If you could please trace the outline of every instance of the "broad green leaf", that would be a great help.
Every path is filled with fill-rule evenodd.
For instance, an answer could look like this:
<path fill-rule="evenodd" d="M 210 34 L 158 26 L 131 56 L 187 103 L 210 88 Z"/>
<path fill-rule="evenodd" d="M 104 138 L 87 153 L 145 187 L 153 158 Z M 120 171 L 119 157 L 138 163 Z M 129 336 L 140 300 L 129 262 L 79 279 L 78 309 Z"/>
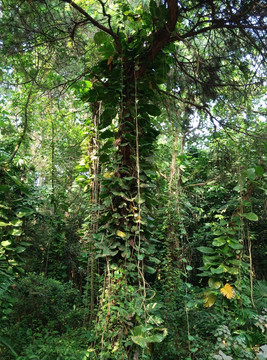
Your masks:
<path fill-rule="evenodd" d="M 6 241 L 2 241 L 1 244 L 4 248 L 9 246 L 10 244 L 11 246 L 11 242 L 8 240 L 4 240 Z"/>
<path fill-rule="evenodd" d="M 107 39 L 107 34 L 105 32 L 101 31 L 100 31 L 96 33 L 95 32 L 94 39 L 95 43 L 99 45 L 105 43 Z"/>
<path fill-rule="evenodd" d="M 147 346 L 147 342 L 146 338 L 145 338 L 142 336 L 133 336 L 131 337 L 133 342 L 143 348 L 146 348 Z"/>
<path fill-rule="evenodd" d="M 213 235 L 214 234 L 216 236 L 222 235 L 223 233 L 223 231 L 218 229 L 219 230 L 214 231 Z"/>
<path fill-rule="evenodd" d="M 149 260 L 155 264 L 160 264 L 161 262 L 162 261 L 155 257 L 150 256 L 152 257 L 149 257 Z"/>
<path fill-rule="evenodd" d="M 155 334 L 151 336 L 147 339 L 150 340 L 147 342 L 155 343 L 159 343 L 163 341 L 165 337 L 163 334 Z"/>
<path fill-rule="evenodd" d="M 201 277 L 204 276 L 202 277 L 206 276 L 210 276 L 211 274 L 211 272 L 207 271 L 205 271 L 196 275 Z"/>
<path fill-rule="evenodd" d="M 113 54 L 114 56 L 115 49 L 111 42 L 109 41 L 110 42 L 105 42 L 104 45 L 99 48 L 99 50 L 103 55 L 106 58 L 110 58 Z M 105 62 L 105 63 L 108 69 L 107 60 L 105 60 Z"/>
<path fill-rule="evenodd" d="M 243 186 L 241 185 L 242 186 L 238 185 L 234 187 L 233 190 L 239 192 L 243 190 Z"/>
<path fill-rule="evenodd" d="M 75 180 L 77 182 L 83 182 L 88 181 L 88 177 L 87 177 L 84 175 L 80 175 L 76 177 Z M 16 215 L 20 217 L 22 216 Z"/>
<path fill-rule="evenodd" d="M 228 273 L 234 275 L 238 275 L 239 273 L 239 268 L 237 267 L 233 267 L 225 266 L 225 269 L 226 267 Z"/>
<path fill-rule="evenodd" d="M 9 235 L 16 236 L 20 236 L 22 232 L 22 230 L 20 229 L 12 229 L 9 233 L 11 234 Z"/>
<path fill-rule="evenodd" d="M 210 278 L 208 281 L 209 288 L 210 287 L 215 289 L 219 289 L 221 286 L 221 282 L 213 278 Z"/>
<path fill-rule="evenodd" d="M 8 210 L 11 208 L 2 204 L 0 204 L 0 208 Z"/>
<path fill-rule="evenodd" d="M 92 82 L 87 80 L 84 80 L 83 83 L 85 84 L 85 88 L 87 89 L 91 89 L 92 85 Z"/>
<path fill-rule="evenodd" d="M 214 252 L 215 252 L 213 248 L 201 246 L 196 248 L 198 249 L 196 250 L 198 250 L 203 253 L 208 254 L 214 254 Z"/>
<path fill-rule="evenodd" d="M 24 252 L 26 248 L 22 246 L 18 246 L 15 248 L 15 252 L 18 253 L 20 253 Z"/>
<path fill-rule="evenodd" d="M 248 169 L 247 170 L 247 177 L 250 178 L 248 179 L 252 181 L 255 180 L 256 176 L 257 178 L 256 172 L 254 168 L 250 168 Z"/>
<path fill-rule="evenodd" d="M 242 216 L 251 221 L 258 221 L 258 217 L 255 213 L 251 212 L 247 213 L 242 214 Z"/>
<path fill-rule="evenodd" d="M 219 247 L 225 244 L 227 240 L 226 239 L 225 237 L 217 237 L 219 238 L 215 238 L 212 243 L 213 246 Z"/>
<path fill-rule="evenodd" d="M 19 227 L 22 226 L 23 222 L 22 220 L 15 218 L 11 220 L 11 224 L 15 227 Z"/>
<path fill-rule="evenodd" d="M 20 210 L 16 215 L 17 217 L 22 218 L 22 217 L 32 215 L 34 212 L 34 210 L 28 208 L 24 208 Z"/>
<path fill-rule="evenodd" d="M 188 307 L 186 308 L 192 308 L 197 304 L 193 301 L 189 301 L 186 306 Z"/>
<path fill-rule="evenodd" d="M 144 333 L 144 327 L 141 325 L 137 325 L 139 326 L 135 326 L 133 330 L 133 335 L 136 336 L 142 336 Z"/>
<path fill-rule="evenodd" d="M 232 235 L 233 235 L 237 232 L 235 230 L 228 228 L 226 230 L 225 228 L 225 233 Z"/>
<path fill-rule="evenodd" d="M 234 256 L 233 255 L 233 250 L 230 246 L 229 248 L 228 242 L 227 245 L 224 246 L 218 249 L 218 251 L 219 253 L 228 257 Z M 228 241 L 230 241 L 229 239 Z"/>
<path fill-rule="evenodd" d="M 96 258 L 110 256 L 115 256 L 118 252 L 118 250 L 113 251 L 106 246 L 104 246 L 103 249 L 102 253 L 96 255 Z"/>
<path fill-rule="evenodd" d="M 6 315 L 7 315 L 11 314 L 13 310 L 9 308 L 10 309 L 5 309 L 1 311 Z"/>
<path fill-rule="evenodd" d="M 203 255 L 203 261 L 204 265 L 217 265 L 219 261 L 220 264 L 220 257 L 217 255 L 211 256 L 207 255 Z"/>
<path fill-rule="evenodd" d="M 229 246 L 233 249 L 238 250 L 243 248 L 243 245 L 236 241 L 229 240 L 228 243 Z"/>
<path fill-rule="evenodd" d="M 0 227 L 10 226 L 10 223 L 8 223 L 0 221 Z"/>
<path fill-rule="evenodd" d="M 126 310 L 118 306 L 111 306 L 112 311 L 113 310 L 117 310 L 120 314 L 122 316 L 126 318 L 129 314 L 128 313 Z"/>
<path fill-rule="evenodd" d="M 124 250 L 121 254 L 121 256 L 124 258 L 128 258 L 126 259 L 130 258 L 131 254 L 131 252 L 130 248 L 128 248 Z"/>
<path fill-rule="evenodd" d="M 152 274 L 154 274 L 156 271 L 156 269 L 152 267 L 146 265 L 145 268 L 145 272 Z"/>
<path fill-rule="evenodd" d="M 222 265 L 221 265 L 217 268 L 212 268 L 210 269 L 213 274 L 221 274 L 226 271 L 225 267 Z"/>
<path fill-rule="evenodd" d="M 30 246 L 31 244 L 31 243 L 23 241 L 22 242 L 21 240 L 20 245 L 25 246 Z"/>
<path fill-rule="evenodd" d="M 219 355 L 215 357 L 214 358 L 222 360 L 233 360 L 232 356 L 227 356 L 223 351 L 219 350 Z"/>

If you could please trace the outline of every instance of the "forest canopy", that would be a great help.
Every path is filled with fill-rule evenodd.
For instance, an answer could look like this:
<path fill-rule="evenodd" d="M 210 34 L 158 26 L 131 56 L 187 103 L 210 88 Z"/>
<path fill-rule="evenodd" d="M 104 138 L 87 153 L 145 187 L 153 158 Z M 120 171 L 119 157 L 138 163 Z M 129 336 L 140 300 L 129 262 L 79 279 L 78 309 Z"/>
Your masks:
<path fill-rule="evenodd" d="M 0 323 L 0 357 L 4 360 L 75 360 L 98 359 L 134 360 L 143 359 L 219 360 L 248 359 L 261 360 L 267 358 L 266 325 L 267 321 L 266 242 L 266 60 L 267 6 L 264 0 L 105 0 L 0 0 Z"/>

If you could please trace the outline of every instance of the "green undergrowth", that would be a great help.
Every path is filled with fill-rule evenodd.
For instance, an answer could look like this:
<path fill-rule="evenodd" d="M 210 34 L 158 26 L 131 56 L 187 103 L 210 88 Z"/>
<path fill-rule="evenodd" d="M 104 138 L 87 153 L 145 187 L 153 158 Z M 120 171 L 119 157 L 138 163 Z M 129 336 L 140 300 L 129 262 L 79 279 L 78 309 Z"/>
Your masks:
<path fill-rule="evenodd" d="M 83 304 L 79 291 L 73 287 L 71 283 L 64 283 L 38 275 L 31 274 L 24 278 L 13 283 L 10 289 L 2 299 L 2 303 L 8 303 L 10 310 L 8 316 L 3 316 L 1 320 L 0 341 L 0 355 L 1 359 L 6 360 L 16 359 L 17 360 L 46 360 L 86 359 L 88 351 L 87 349 L 92 337 L 90 331 L 84 326 L 85 322 L 89 315 Z"/>

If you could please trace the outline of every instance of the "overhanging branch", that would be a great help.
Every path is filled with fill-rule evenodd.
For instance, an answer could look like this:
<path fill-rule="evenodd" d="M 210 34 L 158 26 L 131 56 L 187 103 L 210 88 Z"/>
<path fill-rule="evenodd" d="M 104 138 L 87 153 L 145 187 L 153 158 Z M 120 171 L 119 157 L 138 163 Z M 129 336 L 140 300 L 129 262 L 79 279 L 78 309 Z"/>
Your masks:
<path fill-rule="evenodd" d="M 97 21 L 92 17 L 81 7 L 73 1 L 71 0 L 61 0 L 64 2 L 69 4 L 81 14 L 93 25 L 104 32 L 110 35 L 114 38 L 118 52 L 121 53 L 122 51 L 118 36 L 112 29 L 110 25 L 110 28 L 109 28 L 103 25 Z"/>
<path fill-rule="evenodd" d="M 202 34 L 208 32 L 212 30 L 227 29 L 239 29 L 243 31 L 247 29 L 254 30 L 262 31 L 266 31 L 267 27 L 265 26 L 258 26 L 251 24 L 227 24 L 226 22 L 222 21 L 218 21 L 211 25 L 202 28 L 197 30 L 192 29 L 186 33 L 182 35 L 183 34 L 175 34 L 171 37 L 170 41 L 174 42 L 175 41 L 183 41 L 183 40 L 188 38 L 198 36 L 196 35 Z"/>

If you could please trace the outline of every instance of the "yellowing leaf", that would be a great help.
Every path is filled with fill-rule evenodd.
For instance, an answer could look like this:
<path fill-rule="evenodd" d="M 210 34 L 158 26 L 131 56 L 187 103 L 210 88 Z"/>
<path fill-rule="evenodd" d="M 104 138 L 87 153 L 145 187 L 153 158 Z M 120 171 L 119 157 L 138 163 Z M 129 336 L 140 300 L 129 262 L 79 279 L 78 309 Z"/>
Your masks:
<path fill-rule="evenodd" d="M 123 232 L 119 230 L 117 230 L 116 235 L 122 238 L 125 238 L 126 236 L 127 235 Z"/>
<path fill-rule="evenodd" d="M 130 205 L 129 207 L 132 212 L 137 211 L 137 207 L 136 207 L 131 204 Z"/>
<path fill-rule="evenodd" d="M 111 178 L 112 175 L 113 177 L 114 173 L 112 172 L 107 172 L 103 174 L 103 177 L 106 178 Z"/>
<path fill-rule="evenodd" d="M 213 306 L 216 301 L 216 295 L 209 292 L 207 292 L 204 294 L 204 298 L 205 304 L 204 302 L 204 307 L 209 307 Z"/>
<path fill-rule="evenodd" d="M 110 65 L 111 64 L 113 60 L 113 56 L 110 56 L 107 62 L 107 65 Z"/>
<path fill-rule="evenodd" d="M 226 283 L 224 287 L 220 289 L 220 291 L 224 297 L 225 296 L 227 299 L 231 299 L 235 297 L 235 292 L 233 288 L 230 284 Z"/>
<path fill-rule="evenodd" d="M 153 86 L 150 80 L 149 83 L 149 87 L 152 91 L 153 90 Z"/>

